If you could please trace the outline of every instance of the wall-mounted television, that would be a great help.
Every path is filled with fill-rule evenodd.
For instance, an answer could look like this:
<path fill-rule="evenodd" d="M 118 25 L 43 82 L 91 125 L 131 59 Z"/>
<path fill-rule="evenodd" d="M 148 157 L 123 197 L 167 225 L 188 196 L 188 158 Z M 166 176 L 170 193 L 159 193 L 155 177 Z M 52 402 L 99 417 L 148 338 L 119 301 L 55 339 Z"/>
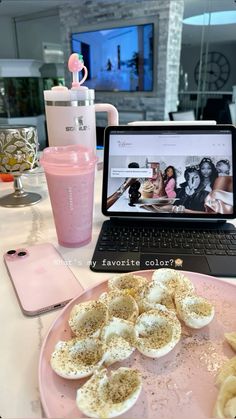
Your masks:
<path fill-rule="evenodd" d="M 83 55 L 84 62 L 88 70 L 88 77 L 85 83 L 87 87 L 100 91 L 150 92 L 154 91 L 154 23 L 145 23 L 111 27 L 85 31 L 75 32 L 71 33 L 71 46 L 72 52 L 76 52 Z"/>

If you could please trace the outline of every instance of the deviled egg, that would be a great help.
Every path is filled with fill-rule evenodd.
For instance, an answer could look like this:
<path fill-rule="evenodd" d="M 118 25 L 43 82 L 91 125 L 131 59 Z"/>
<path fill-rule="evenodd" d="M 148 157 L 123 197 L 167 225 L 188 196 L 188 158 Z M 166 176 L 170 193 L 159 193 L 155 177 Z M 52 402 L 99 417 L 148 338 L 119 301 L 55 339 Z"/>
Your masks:
<path fill-rule="evenodd" d="M 145 277 L 133 274 L 134 273 L 124 273 L 126 274 L 121 274 L 113 276 L 113 277 L 108 280 L 108 289 L 109 291 L 120 290 L 124 290 L 135 298 L 139 293 L 143 286 L 145 286 L 148 282 L 148 281 Z"/>
<path fill-rule="evenodd" d="M 106 305 L 99 301 L 86 301 L 74 306 L 70 313 L 69 321 L 69 325 L 74 334 L 80 339 L 88 337 L 99 337 L 101 329 L 106 322 L 108 318 L 108 311 Z"/>
<path fill-rule="evenodd" d="M 193 293 L 194 291 L 194 287 L 192 283 L 189 278 L 184 275 L 180 272 L 173 269 L 164 268 L 160 268 L 160 269 L 154 271 L 153 275 L 152 276 L 152 280 L 157 284 L 161 284 L 165 286 L 173 298 L 175 294 L 177 292 L 183 291 L 187 291 Z"/>
<path fill-rule="evenodd" d="M 124 413 L 134 405 L 138 398 L 142 387 L 141 374 L 136 370 L 122 367 L 115 371 L 112 371 L 110 377 L 108 377 L 106 369 L 99 370 L 95 371 L 94 375 L 80 388 L 78 388 L 76 402 L 78 407 L 83 414 L 92 418 L 112 418 Z"/>
<path fill-rule="evenodd" d="M 175 297 L 175 301 L 177 314 L 180 319 L 190 328 L 199 329 L 209 324 L 212 320 L 214 316 L 215 311 L 213 305 L 209 301 L 202 297 L 196 295 L 192 295 L 181 293 L 177 293 Z"/>
<path fill-rule="evenodd" d="M 106 352 L 104 356 L 104 361 L 107 367 L 108 366 L 116 362 L 122 361 L 130 356 L 134 352 L 137 337 L 137 333 L 134 327 L 134 324 L 125 320 L 114 317 L 108 321 L 101 331 L 101 340 L 105 343 L 106 347 Z"/>
<path fill-rule="evenodd" d="M 134 298 L 125 291 L 111 291 L 113 292 L 106 293 L 106 292 L 101 295 L 99 299 L 101 302 L 107 306 L 108 310 L 109 317 L 115 317 L 123 319 L 128 321 L 135 322 L 139 314 L 139 309 L 137 304 Z"/>
<path fill-rule="evenodd" d="M 139 309 L 140 314 L 149 310 L 158 308 L 159 304 L 166 306 L 169 309 L 175 310 L 175 306 L 172 299 L 171 295 L 166 287 L 161 284 L 154 281 L 150 281 L 145 287 L 143 287 L 136 299 Z"/>
<path fill-rule="evenodd" d="M 160 305 L 155 310 L 151 310 L 140 315 L 137 320 L 135 326 L 138 336 L 136 346 L 137 348 L 143 355 L 154 358 L 158 358 L 163 356 L 170 352 L 176 345 L 179 341 L 181 336 L 181 325 L 174 312 L 167 309 L 164 305 Z"/>
<path fill-rule="evenodd" d="M 68 341 L 59 341 L 56 345 L 53 353 L 52 353 L 50 362 L 53 370 L 60 376 L 64 378 L 71 379 L 77 379 L 89 376 L 93 373 L 96 368 L 100 366 L 103 362 L 103 358 L 105 347 L 98 339 L 90 338 L 79 340 L 74 338 Z"/>

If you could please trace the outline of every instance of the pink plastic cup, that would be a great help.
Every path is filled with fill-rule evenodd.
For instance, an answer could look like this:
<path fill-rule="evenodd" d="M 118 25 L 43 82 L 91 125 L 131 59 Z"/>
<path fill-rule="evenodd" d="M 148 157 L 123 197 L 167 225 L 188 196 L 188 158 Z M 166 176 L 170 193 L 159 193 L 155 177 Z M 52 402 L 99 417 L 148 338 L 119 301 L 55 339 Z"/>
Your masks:
<path fill-rule="evenodd" d="M 44 149 L 42 157 L 40 161 L 45 171 L 57 235 L 59 244 L 66 247 L 80 247 L 90 242 L 92 233 L 93 204 L 94 190 L 94 181 L 95 167 L 97 159 L 92 149 L 86 148 L 80 145 L 68 145 L 70 146 L 50 147 Z"/>

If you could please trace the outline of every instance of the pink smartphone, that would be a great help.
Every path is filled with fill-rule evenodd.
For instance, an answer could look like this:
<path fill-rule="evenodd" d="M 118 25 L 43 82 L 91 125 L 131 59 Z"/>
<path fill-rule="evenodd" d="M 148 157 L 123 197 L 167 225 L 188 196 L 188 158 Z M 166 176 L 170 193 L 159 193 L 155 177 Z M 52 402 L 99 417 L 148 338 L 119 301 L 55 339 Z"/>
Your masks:
<path fill-rule="evenodd" d="M 69 301 L 84 291 L 82 287 L 54 246 L 49 243 L 45 243 L 12 250 L 7 251 L 4 255 L 4 260 L 14 287 L 22 310 L 25 315 L 32 316 L 55 309 L 62 307 Z"/>

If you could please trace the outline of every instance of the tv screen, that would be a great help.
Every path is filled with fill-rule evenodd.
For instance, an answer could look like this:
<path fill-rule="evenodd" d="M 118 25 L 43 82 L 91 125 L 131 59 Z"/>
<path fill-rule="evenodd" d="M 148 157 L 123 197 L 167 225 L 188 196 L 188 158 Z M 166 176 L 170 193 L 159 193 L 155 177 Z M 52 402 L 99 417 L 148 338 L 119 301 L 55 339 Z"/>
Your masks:
<path fill-rule="evenodd" d="M 118 27 L 114 28 L 74 33 L 71 34 L 71 42 L 72 52 L 76 52 L 83 55 L 84 63 L 88 70 L 88 76 L 85 85 L 98 91 L 122 91 L 131 92 L 135 91 L 142 92 L 149 92 L 153 90 L 153 47 L 154 25 L 151 23 L 136 25 Z"/>

